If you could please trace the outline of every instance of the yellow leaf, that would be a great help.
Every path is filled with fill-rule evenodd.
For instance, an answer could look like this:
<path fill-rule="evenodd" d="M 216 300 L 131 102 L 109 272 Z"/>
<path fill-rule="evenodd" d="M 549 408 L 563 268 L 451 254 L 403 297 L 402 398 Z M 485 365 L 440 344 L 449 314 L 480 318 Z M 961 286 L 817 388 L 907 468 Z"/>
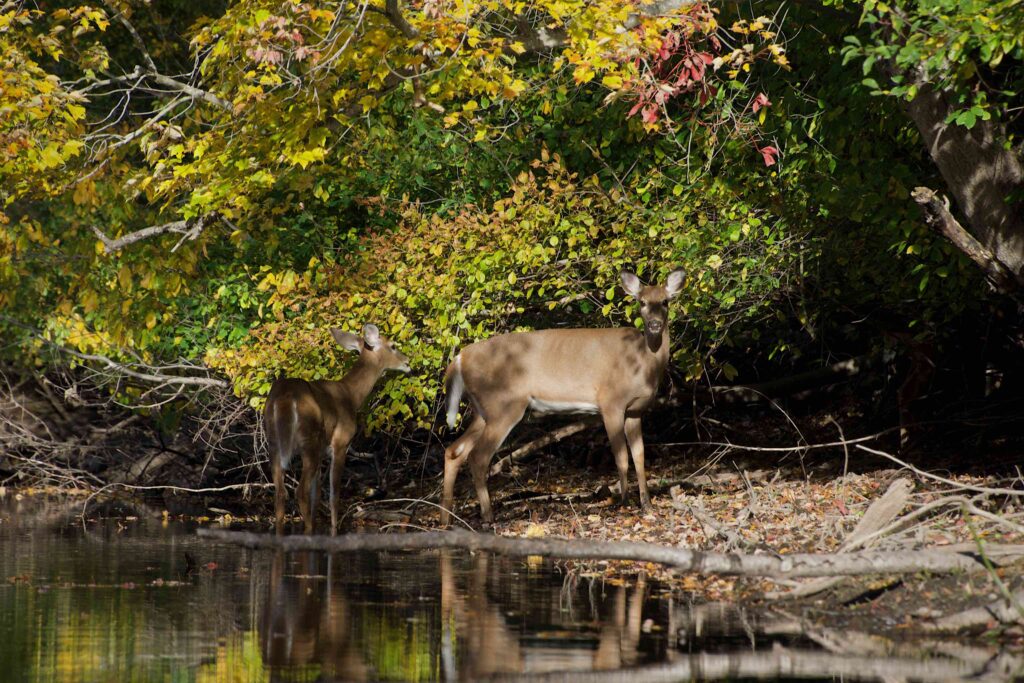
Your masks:
<path fill-rule="evenodd" d="M 122 265 L 118 271 L 117 278 L 120 285 L 123 290 L 127 291 L 131 289 L 132 279 L 131 272 L 127 265 Z"/>
<path fill-rule="evenodd" d="M 589 66 L 581 65 L 574 70 L 574 80 L 580 84 L 589 82 L 594 78 L 596 74 Z"/>
<path fill-rule="evenodd" d="M 623 83 L 622 77 L 617 75 L 609 74 L 604 76 L 602 80 L 602 84 L 611 89 L 618 89 L 622 87 Z"/>

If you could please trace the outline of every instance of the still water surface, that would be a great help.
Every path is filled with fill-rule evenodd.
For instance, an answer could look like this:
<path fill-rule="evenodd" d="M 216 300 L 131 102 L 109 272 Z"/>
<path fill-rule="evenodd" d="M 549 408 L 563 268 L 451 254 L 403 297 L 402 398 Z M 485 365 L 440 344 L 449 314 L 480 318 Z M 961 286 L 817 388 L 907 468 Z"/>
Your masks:
<path fill-rule="evenodd" d="M 567 575 L 550 563 L 459 552 L 377 553 L 328 556 L 321 553 L 256 551 L 199 541 L 193 534 L 194 525 L 143 517 L 132 520 L 106 518 L 82 524 L 75 505 L 45 505 L 31 497 L 17 503 L 9 495 L 0 508 L 0 681 L 172 681 L 467 680 L 504 674 L 608 670 L 664 661 L 669 604 L 642 582 L 626 587 Z"/>

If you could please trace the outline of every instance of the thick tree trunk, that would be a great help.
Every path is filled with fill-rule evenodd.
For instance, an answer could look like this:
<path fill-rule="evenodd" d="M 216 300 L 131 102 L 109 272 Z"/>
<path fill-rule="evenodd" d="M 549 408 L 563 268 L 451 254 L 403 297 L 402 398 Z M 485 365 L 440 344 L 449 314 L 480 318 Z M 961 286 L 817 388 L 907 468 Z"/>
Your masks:
<path fill-rule="evenodd" d="M 928 150 L 951 192 L 973 235 L 997 261 L 1013 274 L 1018 286 L 1024 284 L 1024 209 L 1008 202 L 1007 195 L 1024 184 L 1024 168 L 1017 153 L 1005 147 L 1007 137 L 1000 123 L 994 119 L 977 121 L 971 129 L 944 121 L 955 108 L 943 92 L 926 83 L 919 83 L 919 91 L 916 97 L 903 107 L 917 127 Z"/>

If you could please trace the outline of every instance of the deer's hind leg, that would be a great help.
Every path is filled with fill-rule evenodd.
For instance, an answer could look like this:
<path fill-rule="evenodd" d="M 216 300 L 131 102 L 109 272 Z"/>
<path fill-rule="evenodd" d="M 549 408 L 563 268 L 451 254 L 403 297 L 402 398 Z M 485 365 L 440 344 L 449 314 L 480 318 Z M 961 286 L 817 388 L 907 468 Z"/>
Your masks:
<path fill-rule="evenodd" d="M 485 408 L 485 414 L 489 416 L 484 428 L 469 454 L 469 464 L 484 524 L 494 523 L 487 486 L 487 477 L 491 459 L 494 453 L 501 445 L 513 427 L 523 418 L 527 405 L 525 401 L 508 402 L 493 408 Z"/>
<path fill-rule="evenodd" d="M 444 455 L 444 473 L 441 503 L 440 524 L 444 526 L 448 526 L 454 501 L 454 488 L 458 473 L 484 430 L 486 423 L 478 412 L 466 432 L 446 449 Z"/>
<path fill-rule="evenodd" d="M 302 444 L 302 469 L 297 494 L 299 508 L 304 524 L 304 533 L 309 534 L 314 533 L 315 521 L 315 501 L 320 482 L 319 469 L 325 446 L 322 438 L 311 437 Z"/>

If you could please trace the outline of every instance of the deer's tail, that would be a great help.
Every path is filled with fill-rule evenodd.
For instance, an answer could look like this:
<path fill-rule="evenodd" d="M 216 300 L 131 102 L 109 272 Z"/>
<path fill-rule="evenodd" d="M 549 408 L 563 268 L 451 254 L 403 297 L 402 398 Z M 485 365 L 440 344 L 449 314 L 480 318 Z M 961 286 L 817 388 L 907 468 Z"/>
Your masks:
<path fill-rule="evenodd" d="M 445 387 L 447 402 L 447 424 L 450 429 L 453 429 L 458 415 L 460 402 L 465 388 L 461 365 L 461 354 L 459 354 L 451 364 L 447 367 L 445 375 Z"/>

